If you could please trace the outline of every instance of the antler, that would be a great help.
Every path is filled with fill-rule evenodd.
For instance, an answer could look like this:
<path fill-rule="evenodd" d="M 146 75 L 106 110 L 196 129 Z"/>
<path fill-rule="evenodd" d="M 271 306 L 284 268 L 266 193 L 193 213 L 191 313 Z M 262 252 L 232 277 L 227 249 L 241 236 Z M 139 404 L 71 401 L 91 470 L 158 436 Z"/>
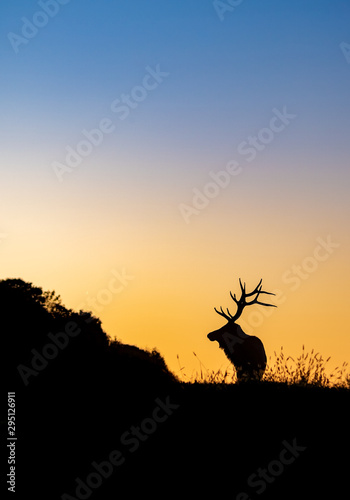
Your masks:
<path fill-rule="evenodd" d="M 236 294 L 232 295 L 232 293 L 230 290 L 230 295 L 236 304 L 238 309 L 233 317 L 227 308 L 227 315 L 223 310 L 221 306 L 219 312 L 215 307 L 214 310 L 226 319 L 233 322 L 237 320 L 241 315 L 244 308 L 245 307 L 253 304 L 257 304 L 269 307 L 277 307 L 276 305 L 270 304 L 265 303 L 258 300 L 260 294 L 276 295 L 274 293 L 265 291 L 262 290 L 262 278 L 256 287 L 252 292 L 246 293 L 246 283 L 242 284 L 240 277 L 239 280 L 241 291 L 241 296 L 237 301 Z M 252 300 L 247 303 L 246 298 L 255 295 L 256 293 L 256 297 Z"/>

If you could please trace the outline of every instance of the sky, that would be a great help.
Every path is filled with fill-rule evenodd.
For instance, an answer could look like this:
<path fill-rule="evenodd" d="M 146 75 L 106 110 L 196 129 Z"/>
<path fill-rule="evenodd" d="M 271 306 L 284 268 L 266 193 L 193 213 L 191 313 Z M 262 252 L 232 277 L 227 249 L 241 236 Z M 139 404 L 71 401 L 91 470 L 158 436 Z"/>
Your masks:
<path fill-rule="evenodd" d="M 68 308 L 90 310 L 101 319 L 105 332 L 123 342 L 160 351 L 172 371 L 191 377 L 201 366 L 213 371 L 230 365 L 223 352 L 206 338 L 207 333 L 222 326 L 226 320 L 216 314 L 213 307 L 235 309 L 228 292 L 239 293 L 239 276 L 252 290 L 262 277 L 264 290 L 276 292 L 276 309 L 252 306 L 244 311 L 239 322 L 246 333 L 258 336 L 264 343 L 268 358 L 283 345 L 284 352 L 293 356 L 314 349 L 337 366 L 350 358 L 350 333 L 347 319 L 350 270 L 349 202 L 350 52 L 350 3 L 345 0 L 271 0 L 261 1 L 161 0 L 107 1 L 77 0 L 3 1 L 0 7 L 0 100 L 1 112 L 0 133 L 0 278 L 21 278 L 47 290 L 55 290 Z"/>

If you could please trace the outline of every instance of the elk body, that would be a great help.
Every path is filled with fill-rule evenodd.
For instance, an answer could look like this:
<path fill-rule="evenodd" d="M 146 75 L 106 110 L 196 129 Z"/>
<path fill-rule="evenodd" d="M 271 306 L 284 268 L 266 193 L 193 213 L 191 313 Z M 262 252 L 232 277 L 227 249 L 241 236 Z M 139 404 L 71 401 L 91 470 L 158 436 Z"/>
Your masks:
<path fill-rule="evenodd" d="M 230 361 L 232 362 L 236 369 L 238 381 L 260 380 L 264 373 L 267 361 L 265 351 L 263 344 L 259 338 L 245 334 L 242 329 L 236 322 L 241 315 L 245 307 L 253 304 L 257 304 L 269 307 L 277 307 L 274 305 L 261 302 L 258 299 L 261 294 L 275 295 L 274 293 L 268 292 L 262 290 L 262 279 L 252 292 L 246 293 L 246 283 L 242 284 L 241 279 L 239 280 L 241 291 L 241 296 L 238 300 L 235 294 L 230 293 L 231 297 L 236 304 L 237 308 L 236 314 L 232 315 L 227 308 L 227 315 L 220 306 L 220 311 L 214 308 L 216 312 L 227 320 L 227 324 L 219 329 L 209 333 L 207 336 L 210 341 L 217 341 Z M 252 297 L 251 301 L 247 301 L 248 297 Z"/>

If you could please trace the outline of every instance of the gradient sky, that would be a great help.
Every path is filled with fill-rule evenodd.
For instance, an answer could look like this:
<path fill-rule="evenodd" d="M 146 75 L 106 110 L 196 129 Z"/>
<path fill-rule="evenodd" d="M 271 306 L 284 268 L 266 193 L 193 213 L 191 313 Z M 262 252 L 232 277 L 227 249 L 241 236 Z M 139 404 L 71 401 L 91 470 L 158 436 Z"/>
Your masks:
<path fill-rule="evenodd" d="M 235 308 L 228 291 L 238 292 L 240 276 L 252 289 L 262 277 L 265 290 L 280 290 L 277 310 L 256 306 L 242 313 L 243 330 L 261 337 L 269 357 L 283 345 L 287 355 L 314 348 L 337 365 L 349 359 L 350 343 L 348 312 L 350 267 L 349 202 L 350 59 L 339 44 L 350 48 L 350 3 L 345 0 L 265 0 L 245 0 L 220 16 L 211 0 L 157 0 L 111 1 L 73 0 L 64 4 L 5 0 L 0 5 L 1 106 L 0 261 L 2 278 L 19 277 L 60 294 L 66 307 L 91 309 L 102 321 L 106 333 L 127 343 L 160 350 L 171 369 L 178 373 L 177 353 L 188 377 L 200 367 L 193 351 L 209 370 L 229 366 L 224 354 L 205 335 L 224 323 L 212 307 Z M 77 150 L 85 134 L 102 124 L 110 129 L 77 166 L 57 177 L 52 165 L 66 165 L 67 147 Z M 282 110 L 294 118 L 270 122 Z M 228 164 L 235 165 L 235 175 L 219 174 Z M 214 175 L 226 180 L 226 187 L 212 185 Z M 164 76 L 144 80 L 147 75 L 156 71 Z M 42 15 L 45 4 L 52 17 Z M 271 122 L 281 130 L 271 132 Z"/>

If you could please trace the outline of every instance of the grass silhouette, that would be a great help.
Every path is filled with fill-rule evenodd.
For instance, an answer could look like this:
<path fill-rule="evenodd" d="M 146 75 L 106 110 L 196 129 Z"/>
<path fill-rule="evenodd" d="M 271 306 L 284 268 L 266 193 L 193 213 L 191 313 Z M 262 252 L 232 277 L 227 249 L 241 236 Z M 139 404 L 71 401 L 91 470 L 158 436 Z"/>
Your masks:
<path fill-rule="evenodd" d="M 327 366 L 331 358 L 324 359 L 323 356 L 315 352 L 313 348 L 310 353 L 305 353 L 305 347 L 303 344 L 301 354 L 295 359 L 291 356 L 285 356 L 282 345 L 280 353 L 274 352 L 274 360 L 270 357 L 262 380 L 260 384 L 272 383 L 323 388 L 339 388 L 350 389 L 350 374 L 348 371 L 348 363 L 345 362 L 330 372 Z M 180 366 L 180 373 L 179 378 L 184 382 L 191 383 L 214 384 L 233 384 L 237 383 L 236 371 L 233 365 L 229 364 L 225 369 L 211 370 L 206 367 L 194 352 L 193 353 L 199 363 L 199 370 L 194 372 L 188 377 L 184 371 L 184 368 Z M 178 362 L 180 363 L 179 355 Z"/>
<path fill-rule="evenodd" d="M 179 371 L 174 377 L 158 350 L 148 351 L 113 340 L 103 331 L 100 320 L 89 313 L 65 308 L 55 294 L 18 279 L 0 281 L 1 328 L 3 344 L 0 353 L 2 375 L 11 390 L 16 392 L 16 431 L 18 435 L 18 455 L 16 459 L 18 498 L 28 498 L 33 493 L 37 499 L 63 500 L 85 498 L 104 500 L 150 495 L 154 498 L 163 498 L 190 490 L 198 497 L 212 489 L 216 496 L 231 494 L 230 498 L 257 498 L 247 479 L 270 465 L 270 476 L 266 498 L 324 498 L 325 486 L 331 491 L 329 498 L 339 498 L 347 485 L 348 467 L 343 457 L 350 444 L 348 421 L 350 379 L 346 362 L 328 375 L 328 360 L 313 351 L 305 353 L 305 348 L 296 360 L 282 351 L 270 361 L 262 381 L 238 384 L 234 366 L 230 363 L 225 370 L 214 371 L 207 368 L 194 352 L 200 369 L 188 376 L 178 357 Z M 276 465 L 284 442 L 295 443 L 307 450 L 284 472 L 274 476 Z M 108 477 L 106 461 L 116 449 L 126 461 Z M 0 433 L 6 434 L 6 412 L 0 413 Z M 18 369 L 20 365 L 31 369 L 30 376 L 23 378 Z M 177 411 L 160 409 L 159 401 L 175 406 Z M 73 325 L 75 334 L 69 338 L 69 325 Z M 92 476 L 90 491 L 85 483 Z M 47 347 L 55 341 L 62 347 Z"/>
<path fill-rule="evenodd" d="M 274 352 L 275 360 L 274 365 L 268 364 L 263 381 L 279 382 L 289 384 L 303 385 L 328 388 L 332 387 L 345 388 L 350 389 L 350 373 L 347 373 L 348 362 L 344 362 L 341 367 L 337 367 L 327 375 L 327 364 L 331 358 L 324 359 L 322 355 L 314 352 L 313 348 L 310 353 L 305 353 L 305 347 L 303 344 L 301 355 L 294 359 L 291 355 L 285 358 L 282 346 L 279 355 Z"/>

